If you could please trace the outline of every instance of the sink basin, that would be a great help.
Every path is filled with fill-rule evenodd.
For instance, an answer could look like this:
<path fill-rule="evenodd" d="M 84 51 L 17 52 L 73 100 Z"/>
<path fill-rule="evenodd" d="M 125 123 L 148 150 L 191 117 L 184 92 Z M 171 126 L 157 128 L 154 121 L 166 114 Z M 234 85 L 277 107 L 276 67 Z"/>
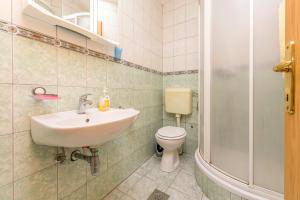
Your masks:
<path fill-rule="evenodd" d="M 52 146 L 67 147 L 84 147 L 91 146 L 89 147 L 100 145 L 108 141 L 113 139 L 122 133 L 126 129 L 132 125 L 140 112 L 137 110 L 129 108 L 131 109 L 111 109 L 106 112 L 101 112 L 96 109 L 87 109 L 85 114 L 77 114 L 77 111 L 73 111 L 61 112 L 37 116 L 33 116 L 31 119 L 31 131 L 33 140 L 36 144 Z"/>

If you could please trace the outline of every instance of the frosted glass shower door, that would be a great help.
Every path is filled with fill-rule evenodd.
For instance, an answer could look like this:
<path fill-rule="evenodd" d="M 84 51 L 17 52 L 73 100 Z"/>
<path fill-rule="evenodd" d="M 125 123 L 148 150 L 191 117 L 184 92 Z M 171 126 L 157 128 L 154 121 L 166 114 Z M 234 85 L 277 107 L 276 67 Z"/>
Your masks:
<path fill-rule="evenodd" d="M 211 162 L 215 167 L 228 174 L 245 182 L 248 182 L 249 170 L 249 50 L 250 16 L 250 5 L 249 1 L 241 0 L 212 0 L 211 5 L 211 96 Z"/>
<path fill-rule="evenodd" d="M 199 139 L 199 150 L 202 157 L 204 156 L 204 59 L 200 59 L 199 74 L 198 81 L 199 79 L 199 91 L 198 89 L 199 99 Z M 200 57 L 203 58 L 204 56 L 204 10 L 204 0 L 200 0 L 200 46 Z"/>
<path fill-rule="evenodd" d="M 254 0 L 254 166 L 254 184 L 278 192 L 283 193 L 283 149 L 284 117 L 283 84 L 283 77 L 271 71 L 273 66 L 280 62 L 280 53 L 279 14 L 279 8 L 282 0 Z"/>
<path fill-rule="evenodd" d="M 200 113 L 199 152 L 203 159 L 224 174 L 244 183 L 254 190 L 263 191 L 282 198 L 283 190 L 283 160 L 284 122 L 283 77 L 273 72 L 271 68 L 280 62 L 280 47 L 284 49 L 284 44 L 280 44 L 284 39 L 284 27 L 279 26 L 284 19 L 279 19 L 280 13 L 284 17 L 282 0 L 201 0 L 201 51 L 200 82 L 200 101 L 205 103 L 200 105 Z"/>

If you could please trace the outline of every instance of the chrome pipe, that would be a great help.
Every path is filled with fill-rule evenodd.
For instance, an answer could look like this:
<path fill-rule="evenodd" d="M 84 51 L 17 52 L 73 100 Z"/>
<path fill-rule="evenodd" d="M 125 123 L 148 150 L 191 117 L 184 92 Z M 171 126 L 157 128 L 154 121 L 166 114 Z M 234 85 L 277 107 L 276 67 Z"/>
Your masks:
<path fill-rule="evenodd" d="M 99 158 L 98 149 L 94 148 L 88 148 L 90 151 L 91 155 L 87 155 L 83 154 L 78 150 L 73 151 L 71 154 L 71 161 L 75 161 L 79 159 L 79 160 L 83 160 L 89 163 L 90 167 L 91 175 L 96 176 L 99 170 L 100 162 Z"/>

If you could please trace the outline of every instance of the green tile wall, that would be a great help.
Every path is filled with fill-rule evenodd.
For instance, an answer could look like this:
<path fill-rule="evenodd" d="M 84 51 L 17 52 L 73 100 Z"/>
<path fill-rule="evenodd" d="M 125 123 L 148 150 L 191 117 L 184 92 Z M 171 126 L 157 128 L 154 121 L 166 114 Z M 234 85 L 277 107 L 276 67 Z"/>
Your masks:
<path fill-rule="evenodd" d="M 154 135 L 157 129 L 162 127 L 163 107 L 163 79 L 162 75 L 146 72 L 90 56 L 7 33 L 0 31 L 0 134 L 0 200 L 99 200 L 129 175 L 154 153 Z M 60 149 L 53 147 L 41 146 L 33 143 L 30 133 L 30 116 L 54 112 L 77 109 L 79 95 L 87 92 L 94 94 L 91 98 L 96 105 L 101 94 L 104 86 L 108 87 L 113 107 L 133 107 L 142 111 L 134 126 L 127 130 L 118 138 L 99 147 L 101 163 L 100 172 L 96 177 L 91 176 L 89 167 L 85 162 L 79 161 L 75 162 L 67 161 L 63 164 L 56 163 L 54 159 L 55 155 Z M 57 93 L 61 97 L 58 101 L 38 102 L 31 97 L 31 89 L 37 86 L 44 86 L 49 93 Z M 67 158 L 74 149 L 67 149 Z"/>
<path fill-rule="evenodd" d="M 184 116 L 184 114 L 181 118 L 181 127 L 185 128 L 187 132 L 187 134 L 185 142 L 183 148 L 184 146 L 184 152 L 190 154 L 194 154 L 196 149 L 197 149 L 198 143 L 198 110 L 197 106 L 198 102 L 198 75 L 197 73 L 193 73 L 191 74 L 169 75 L 164 76 L 163 79 L 163 88 L 179 88 L 177 87 L 186 88 L 191 88 L 193 91 L 193 109 L 192 114 Z M 174 114 L 170 114 L 163 111 L 163 125 L 166 126 L 170 125 L 172 126 L 176 126 L 176 121 L 175 116 Z"/>
<path fill-rule="evenodd" d="M 207 196 L 209 200 L 248 200 L 238 195 L 234 194 L 220 186 L 213 182 L 209 177 L 205 175 L 197 165 L 196 163 L 195 166 L 195 175 L 196 181 L 200 188 L 201 188 L 203 193 Z"/>

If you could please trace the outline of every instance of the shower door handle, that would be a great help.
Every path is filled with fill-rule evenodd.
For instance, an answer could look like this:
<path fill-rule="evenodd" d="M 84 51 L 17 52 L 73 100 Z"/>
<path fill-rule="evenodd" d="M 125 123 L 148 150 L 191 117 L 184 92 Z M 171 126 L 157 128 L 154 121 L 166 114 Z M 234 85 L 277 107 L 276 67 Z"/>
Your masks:
<path fill-rule="evenodd" d="M 274 67 L 273 66 L 273 71 L 276 72 L 290 72 L 292 69 L 293 62 L 291 61 L 284 61 L 282 62 Z"/>
<path fill-rule="evenodd" d="M 285 110 L 290 114 L 294 114 L 294 96 L 295 88 L 294 84 L 295 55 L 295 43 L 296 42 L 292 41 L 286 46 L 285 53 L 285 60 L 279 64 L 274 67 L 273 66 L 273 71 L 276 72 L 282 72 L 284 73 L 285 85 L 284 94 L 285 92 L 284 100 L 285 98 Z"/>

